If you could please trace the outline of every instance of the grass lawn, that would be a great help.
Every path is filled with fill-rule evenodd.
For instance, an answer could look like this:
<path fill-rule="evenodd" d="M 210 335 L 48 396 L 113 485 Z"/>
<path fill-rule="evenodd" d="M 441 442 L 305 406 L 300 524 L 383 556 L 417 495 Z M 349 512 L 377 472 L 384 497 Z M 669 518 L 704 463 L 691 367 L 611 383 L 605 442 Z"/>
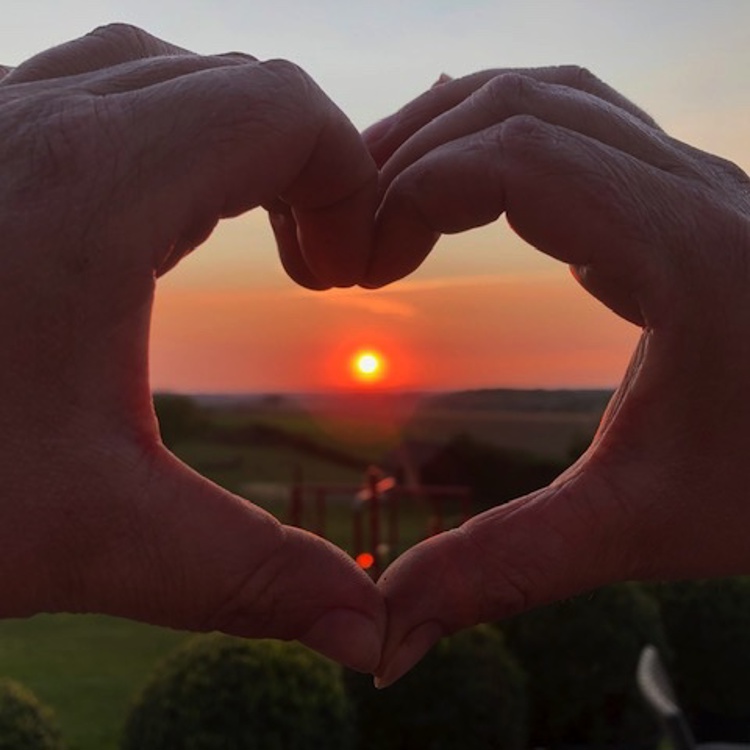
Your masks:
<path fill-rule="evenodd" d="M 43 615 L 28 619 L 0 621 L 0 676 L 17 680 L 33 691 L 40 700 L 54 710 L 61 727 L 68 750 L 117 750 L 122 725 L 132 698 L 145 683 L 157 663 L 190 634 L 150 626 L 110 617 L 87 615 Z"/>

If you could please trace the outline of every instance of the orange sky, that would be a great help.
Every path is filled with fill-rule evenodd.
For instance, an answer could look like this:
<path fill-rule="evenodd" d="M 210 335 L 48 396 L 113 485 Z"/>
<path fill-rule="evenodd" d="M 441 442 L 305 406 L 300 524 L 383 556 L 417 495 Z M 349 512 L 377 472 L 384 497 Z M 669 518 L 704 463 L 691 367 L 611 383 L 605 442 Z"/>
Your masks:
<path fill-rule="evenodd" d="M 351 375 L 350 359 L 356 350 L 369 347 L 381 351 L 388 361 L 388 372 L 381 385 L 394 388 L 443 389 L 502 386 L 525 387 L 615 386 L 620 379 L 639 331 L 616 317 L 577 286 L 565 266 L 541 257 L 514 237 L 509 230 L 494 227 L 460 237 L 444 238 L 436 252 L 415 275 L 382 290 L 335 290 L 319 294 L 296 287 L 280 271 L 262 213 L 226 225 L 210 243 L 184 262 L 184 267 L 160 283 L 154 318 L 151 359 L 154 388 L 189 392 L 300 391 L 358 387 Z"/>

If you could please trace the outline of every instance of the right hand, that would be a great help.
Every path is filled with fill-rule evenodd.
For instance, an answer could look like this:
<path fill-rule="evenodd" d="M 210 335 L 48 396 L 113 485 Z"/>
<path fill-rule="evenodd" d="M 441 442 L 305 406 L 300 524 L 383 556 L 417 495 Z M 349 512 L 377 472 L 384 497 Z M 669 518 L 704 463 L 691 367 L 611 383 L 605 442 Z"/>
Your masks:
<path fill-rule="evenodd" d="M 389 626 L 378 678 L 387 685 L 412 667 L 439 637 L 476 623 L 495 620 L 617 580 L 720 576 L 750 572 L 747 438 L 750 424 L 750 180 L 737 166 L 668 137 L 646 114 L 588 73 L 572 67 L 527 71 L 491 71 L 440 84 L 364 135 L 382 171 L 382 202 L 376 218 L 376 247 L 365 283 L 374 288 L 407 275 L 424 261 L 440 234 L 458 232 L 493 221 L 503 213 L 520 236 L 541 251 L 570 265 L 578 282 L 614 312 L 644 329 L 632 363 L 610 404 L 591 447 L 577 463 L 546 488 L 475 517 L 460 528 L 431 539 L 409 550 L 386 571 L 379 584 L 388 604 Z"/>

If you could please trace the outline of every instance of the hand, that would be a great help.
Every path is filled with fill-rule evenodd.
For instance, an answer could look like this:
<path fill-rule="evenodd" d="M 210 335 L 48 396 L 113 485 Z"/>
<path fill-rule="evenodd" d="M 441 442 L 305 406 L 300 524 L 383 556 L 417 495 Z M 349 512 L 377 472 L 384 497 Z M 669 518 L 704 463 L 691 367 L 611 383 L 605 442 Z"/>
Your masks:
<path fill-rule="evenodd" d="M 286 62 L 261 63 L 244 55 L 204 57 L 176 48 L 129 27 L 113 26 L 44 53 L 6 73 L 0 85 L 0 345 L 2 503 L 0 507 L 0 617 L 26 616 L 43 611 L 101 612 L 184 629 L 219 630 L 244 636 L 295 638 L 357 669 L 372 670 L 378 662 L 385 625 L 383 603 L 373 583 L 341 550 L 305 532 L 283 526 L 261 510 L 211 484 L 176 460 L 160 443 L 148 382 L 147 346 L 155 280 L 207 237 L 219 219 L 263 204 L 273 208 L 283 264 L 294 278 L 309 286 L 349 285 L 361 277 L 369 254 L 378 173 L 355 128 L 300 69 Z"/>
<path fill-rule="evenodd" d="M 383 198 L 376 219 L 376 247 L 365 284 L 376 287 L 405 275 L 421 263 L 441 233 L 460 231 L 495 220 L 503 211 L 520 236 L 545 253 L 569 264 L 578 283 L 618 314 L 644 328 L 636 353 L 588 452 L 549 487 L 478 516 L 459 529 L 431 539 L 405 553 L 379 581 L 389 612 L 389 627 L 378 679 L 386 685 L 405 673 L 442 636 L 478 622 L 498 620 L 531 607 L 620 580 L 721 576 L 750 572 L 747 435 L 750 424 L 750 181 L 736 166 L 668 137 L 649 117 L 584 70 L 561 68 L 516 73 L 493 71 L 441 84 L 364 135 L 382 171 Z"/>

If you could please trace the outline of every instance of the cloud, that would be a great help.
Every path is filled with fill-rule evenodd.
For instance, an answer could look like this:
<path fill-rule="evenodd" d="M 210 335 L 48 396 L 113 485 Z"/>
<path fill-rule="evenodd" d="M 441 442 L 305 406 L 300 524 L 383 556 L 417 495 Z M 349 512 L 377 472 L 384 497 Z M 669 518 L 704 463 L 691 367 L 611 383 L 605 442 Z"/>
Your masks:
<path fill-rule="evenodd" d="M 436 292 L 455 291 L 475 288 L 527 286 L 531 283 L 548 282 L 558 283 L 561 275 L 545 274 L 536 274 L 532 276 L 517 274 L 486 274 L 480 275 L 453 277 L 440 277 L 400 281 L 378 290 L 352 289 L 332 289 L 322 293 L 310 291 L 302 288 L 285 290 L 286 295 L 314 299 L 322 303 L 361 310 L 375 315 L 403 318 L 416 318 L 420 313 L 420 306 L 415 299 L 422 294 Z"/>
<path fill-rule="evenodd" d="M 414 318 L 417 314 L 417 309 L 412 305 L 402 301 L 384 298 L 381 292 L 376 292 L 341 290 L 331 290 L 323 294 L 304 292 L 305 296 L 315 295 L 315 299 L 323 303 L 337 305 L 365 311 L 377 315 L 404 318 Z"/>
<path fill-rule="evenodd" d="M 392 295 L 412 294 L 421 292 L 440 291 L 447 289 L 498 286 L 506 286 L 518 283 L 528 283 L 531 278 L 527 275 L 503 274 L 488 274 L 452 277 L 439 277 L 401 281 L 377 291 L 381 294 Z M 537 278 L 541 274 L 536 274 L 532 279 Z"/>

